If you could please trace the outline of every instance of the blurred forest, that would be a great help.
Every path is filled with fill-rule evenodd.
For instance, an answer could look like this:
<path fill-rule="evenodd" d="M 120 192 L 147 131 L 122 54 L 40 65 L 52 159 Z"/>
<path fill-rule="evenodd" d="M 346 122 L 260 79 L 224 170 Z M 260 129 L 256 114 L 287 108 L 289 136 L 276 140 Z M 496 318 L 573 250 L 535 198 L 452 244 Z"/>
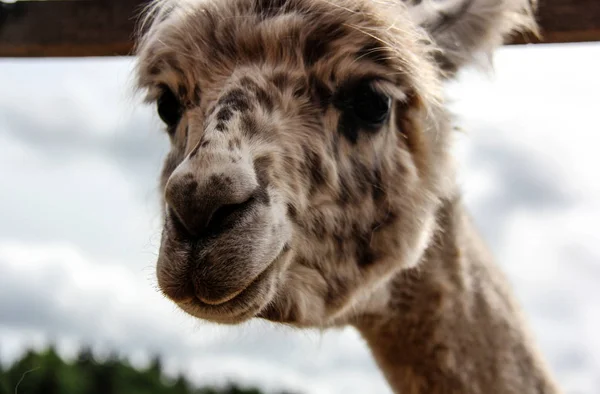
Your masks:
<path fill-rule="evenodd" d="M 155 357 L 145 370 L 134 369 L 127 361 L 113 355 L 102 359 L 96 358 L 90 348 L 82 348 L 72 362 L 64 361 L 52 346 L 44 350 L 39 352 L 29 351 L 11 365 L 7 367 L 0 364 L 0 394 L 164 394 L 264 394 L 261 390 L 254 388 L 244 388 L 232 383 L 220 388 L 216 387 L 195 387 L 183 376 L 173 379 L 166 378 L 163 373 L 160 358 Z"/>

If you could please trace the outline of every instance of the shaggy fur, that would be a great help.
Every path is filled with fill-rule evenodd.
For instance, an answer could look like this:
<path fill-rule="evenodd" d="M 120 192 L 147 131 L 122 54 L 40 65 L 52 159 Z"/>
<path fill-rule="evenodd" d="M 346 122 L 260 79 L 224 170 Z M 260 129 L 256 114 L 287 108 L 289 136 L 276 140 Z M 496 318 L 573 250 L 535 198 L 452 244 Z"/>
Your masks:
<path fill-rule="evenodd" d="M 172 146 L 161 175 L 165 222 L 157 268 L 158 283 L 165 295 L 194 317 L 230 325 L 257 317 L 298 327 L 326 327 L 352 324 L 360 330 L 396 393 L 558 393 L 536 351 L 503 278 L 491 262 L 463 212 L 455 186 L 451 147 L 451 126 L 442 95 L 442 81 L 464 65 L 493 50 L 512 31 L 535 26 L 529 4 L 520 0 L 411 1 L 401 2 L 348 0 L 163 0 L 152 3 L 142 20 L 138 48 L 138 84 L 152 103 L 169 92 L 177 98 L 182 118 L 168 128 Z M 346 103 L 364 83 L 391 100 L 391 112 L 381 127 L 364 128 Z"/>

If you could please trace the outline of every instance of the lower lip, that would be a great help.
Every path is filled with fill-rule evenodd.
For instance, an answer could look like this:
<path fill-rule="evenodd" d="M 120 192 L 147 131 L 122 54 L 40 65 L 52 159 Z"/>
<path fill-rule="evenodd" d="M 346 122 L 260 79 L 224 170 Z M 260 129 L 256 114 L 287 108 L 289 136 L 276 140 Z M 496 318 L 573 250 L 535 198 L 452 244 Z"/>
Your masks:
<path fill-rule="evenodd" d="M 246 286 L 236 292 L 233 293 L 227 297 L 223 299 L 215 301 L 210 301 L 203 299 L 199 297 L 196 297 L 196 299 L 205 304 L 215 306 L 221 305 L 226 303 L 234 299 L 255 282 L 258 278 L 258 276 Z M 258 275 L 261 276 L 262 272 Z"/>
<path fill-rule="evenodd" d="M 263 280 L 268 275 L 269 271 L 272 271 L 276 264 L 280 259 L 289 249 L 289 248 L 282 247 L 280 251 L 277 255 L 267 267 L 262 271 L 246 286 L 224 299 L 216 301 L 206 301 L 198 297 L 188 300 L 187 303 L 191 302 L 196 304 L 200 306 L 209 307 L 218 307 L 228 303 L 234 300 L 243 294 L 247 290 L 252 286 Z"/>

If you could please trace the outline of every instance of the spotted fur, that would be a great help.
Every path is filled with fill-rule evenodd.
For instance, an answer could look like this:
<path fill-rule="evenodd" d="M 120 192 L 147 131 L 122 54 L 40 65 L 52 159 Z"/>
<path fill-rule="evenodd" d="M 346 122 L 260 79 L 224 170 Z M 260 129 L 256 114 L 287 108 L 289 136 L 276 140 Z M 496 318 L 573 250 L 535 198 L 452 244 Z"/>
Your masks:
<path fill-rule="evenodd" d="M 172 145 L 160 178 L 165 204 L 165 222 L 157 268 L 158 285 L 166 295 L 194 317 L 230 325 L 256 317 L 300 327 L 326 327 L 352 324 L 361 331 L 395 391 L 405 393 L 488 393 L 514 393 L 557 393 L 534 350 L 504 281 L 480 248 L 456 197 L 453 164 L 450 154 L 452 129 L 442 94 L 442 82 L 460 67 L 497 46 L 511 31 L 534 26 L 529 5 L 523 0 L 406 1 L 322 0 L 162 0 L 153 2 L 142 20 L 138 45 L 138 85 L 153 103 L 166 87 L 179 97 L 184 115 L 170 133 Z M 355 109 L 346 103 L 363 83 L 391 100 L 391 111 L 380 126 L 367 127 L 356 121 Z M 457 367 L 457 357 L 470 366 L 464 371 Z M 508 330 L 496 338 L 497 329 Z M 524 368 L 517 374 L 515 362 Z"/>

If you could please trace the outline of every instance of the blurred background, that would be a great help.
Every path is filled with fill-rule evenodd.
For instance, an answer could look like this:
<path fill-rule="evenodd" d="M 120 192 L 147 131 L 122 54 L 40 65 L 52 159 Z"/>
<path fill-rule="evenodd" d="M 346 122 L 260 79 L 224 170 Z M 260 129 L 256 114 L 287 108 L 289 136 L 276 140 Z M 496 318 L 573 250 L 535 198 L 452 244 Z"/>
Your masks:
<path fill-rule="evenodd" d="M 81 361 L 83 347 L 102 362 L 118 356 L 137 369 L 159 368 L 166 376 L 176 378 L 181 372 L 194 386 L 223 385 L 230 381 L 269 392 L 289 391 L 318 394 L 391 393 L 358 334 L 351 329 L 322 332 L 284 328 L 263 322 L 251 322 L 242 326 L 224 327 L 192 320 L 158 293 L 153 270 L 160 238 L 157 179 L 162 159 L 170 146 L 154 109 L 141 105 L 131 89 L 133 59 L 124 57 L 75 59 L 0 59 L 0 366 L 0 375 L 30 350 L 42 351 L 52 343 L 61 358 Z M 457 133 L 456 155 L 461 164 L 460 183 L 469 208 L 498 261 L 508 275 L 527 314 L 541 348 L 567 394 L 600 394 L 600 193 L 600 77 L 600 43 L 586 44 L 518 46 L 503 48 L 496 55 L 493 77 L 469 69 L 447 88 L 462 133 Z"/>

